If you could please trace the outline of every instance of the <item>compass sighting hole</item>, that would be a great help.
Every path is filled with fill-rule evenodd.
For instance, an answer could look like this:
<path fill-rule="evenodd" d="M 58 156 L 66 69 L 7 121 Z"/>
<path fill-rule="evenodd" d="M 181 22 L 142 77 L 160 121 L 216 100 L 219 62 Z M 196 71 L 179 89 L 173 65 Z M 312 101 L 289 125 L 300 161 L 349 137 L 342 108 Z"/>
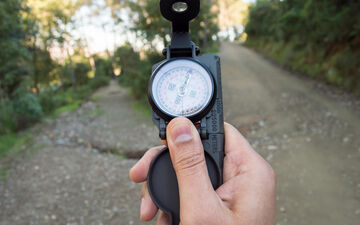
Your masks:
<path fill-rule="evenodd" d="M 180 2 L 175 2 L 172 6 L 173 10 L 178 13 L 182 13 L 186 11 L 188 8 L 188 6 L 186 2 L 184 2 L 178 1 Z"/>

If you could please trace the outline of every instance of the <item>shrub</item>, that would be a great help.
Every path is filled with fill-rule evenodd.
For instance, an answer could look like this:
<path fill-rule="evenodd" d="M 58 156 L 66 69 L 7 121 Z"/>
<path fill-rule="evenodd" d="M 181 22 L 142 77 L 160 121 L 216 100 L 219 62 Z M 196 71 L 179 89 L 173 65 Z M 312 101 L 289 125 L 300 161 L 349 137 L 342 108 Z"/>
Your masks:
<path fill-rule="evenodd" d="M 54 93 L 50 92 L 52 91 L 47 91 L 45 92 L 41 92 L 39 96 L 39 101 L 43 111 L 46 114 L 53 112 L 58 106 L 58 102 L 55 100 Z"/>
<path fill-rule="evenodd" d="M 245 44 L 256 49 L 271 58 L 288 67 L 315 77 L 324 79 L 331 83 L 339 85 L 355 92 L 360 93 L 360 54 L 358 50 L 360 46 L 360 17 L 353 17 L 360 9 L 360 5 L 358 1 L 340 1 L 336 0 L 320 1 L 311 0 L 305 1 L 298 1 L 290 0 L 276 1 L 260 0 L 250 7 L 250 12 L 247 24 L 245 30 L 248 36 Z"/>
<path fill-rule="evenodd" d="M 91 69 L 90 65 L 83 63 L 76 63 L 74 67 L 74 72 L 76 77 L 76 81 L 77 85 L 83 85 L 87 83 L 89 79 L 88 77 L 88 73 L 92 70 Z"/>
<path fill-rule="evenodd" d="M 132 95 L 137 99 L 145 99 L 147 94 L 148 82 L 151 75 L 151 71 L 152 65 L 160 61 L 165 58 L 157 52 L 146 52 L 146 58 L 140 61 L 139 53 L 135 52 L 132 48 L 128 46 L 124 46 L 117 49 L 115 55 L 115 63 L 120 65 L 122 69 L 121 74 L 119 78 L 119 84 L 126 87 L 130 88 Z"/>
<path fill-rule="evenodd" d="M 88 84 L 92 90 L 95 90 L 101 87 L 106 86 L 109 84 L 110 80 L 110 78 L 103 76 L 96 76 L 96 77 L 90 80 Z"/>
<path fill-rule="evenodd" d="M 92 91 L 91 87 L 88 85 L 85 85 L 78 87 L 77 91 L 75 95 L 75 98 L 78 99 L 85 99 L 89 97 L 91 95 Z"/>
<path fill-rule="evenodd" d="M 2 99 L 4 100 L 0 100 L 0 135 L 8 133 L 14 130 L 15 126 L 15 121 L 13 115 L 13 110 L 11 102 L 7 99 Z"/>
<path fill-rule="evenodd" d="M 95 79 L 96 77 L 109 76 L 109 77 L 111 76 L 113 72 L 112 69 L 112 65 L 110 60 L 108 59 L 98 58 L 100 57 L 95 56 L 95 64 L 96 68 L 95 73 Z"/>
<path fill-rule="evenodd" d="M 16 123 L 15 130 L 19 130 L 27 127 L 31 124 L 40 120 L 43 113 L 42 108 L 38 99 L 33 93 L 25 93 L 21 95 L 20 95 L 12 101 L 12 104 L 14 115 L 16 119 Z"/>

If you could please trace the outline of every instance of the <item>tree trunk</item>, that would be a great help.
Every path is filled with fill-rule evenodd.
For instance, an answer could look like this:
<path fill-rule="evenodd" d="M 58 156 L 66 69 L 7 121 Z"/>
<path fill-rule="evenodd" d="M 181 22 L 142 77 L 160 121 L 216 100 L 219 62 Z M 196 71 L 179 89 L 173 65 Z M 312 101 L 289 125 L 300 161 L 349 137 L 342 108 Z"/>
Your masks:
<path fill-rule="evenodd" d="M 71 55 L 70 56 L 69 51 L 67 48 L 67 54 L 69 58 L 70 72 L 72 84 L 74 91 L 76 92 L 77 90 L 76 77 L 75 77 L 73 65 Z"/>
<path fill-rule="evenodd" d="M 110 62 L 111 77 L 114 78 L 115 76 L 113 62 L 113 58 L 110 52 L 109 47 L 110 46 L 106 45 L 106 53 Z M 105 24 L 102 24 L 103 31 L 106 33 Z M 107 42 L 109 41 L 105 40 L 106 43 L 109 43 Z M 115 48 L 114 51 L 115 53 Z"/>
<path fill-rule="evenodd" d="M 36 43 L 37 39 L 36 35 L 34 35 L 33 48 L 33 83 L 36 94 L 39 94 L 39 79 L 38 75 L 37 60 L 37 50 Z"/>
<path fill-rule="evenodd" d="M 204 25 L 204 33 L 203 46 L 204 50 L 202 51 L 207 52 L 208 46 L 208 32 L 207 25 L 208 27 L 207 20 L 205 20 L 204 23 L 205 27 Z"/>

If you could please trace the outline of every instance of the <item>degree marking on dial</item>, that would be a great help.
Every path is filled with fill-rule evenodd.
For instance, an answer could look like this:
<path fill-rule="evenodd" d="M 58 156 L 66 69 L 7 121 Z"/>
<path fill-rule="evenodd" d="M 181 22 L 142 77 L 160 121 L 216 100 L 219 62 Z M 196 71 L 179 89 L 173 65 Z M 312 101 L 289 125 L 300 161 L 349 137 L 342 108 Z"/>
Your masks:
<path fill-rule="evenodd" d="M 207 71 L 201 67 L 196 63 L 189 60 L 176 60 L 177 62 L 182 61 L 188 61 L 187 63 L 177 63 L 176 66 L 174 61 L 163 67 L 163 70 L 158 72 L 156 82 L 153 82 L 153 97 L 158 106 L 161 109 L 171 115 L 178 116 L 187 116 L 195 114 L 202 110 L 207 105 L 210 100 L 211 92 L 213 89 L 213 84 Z"/>

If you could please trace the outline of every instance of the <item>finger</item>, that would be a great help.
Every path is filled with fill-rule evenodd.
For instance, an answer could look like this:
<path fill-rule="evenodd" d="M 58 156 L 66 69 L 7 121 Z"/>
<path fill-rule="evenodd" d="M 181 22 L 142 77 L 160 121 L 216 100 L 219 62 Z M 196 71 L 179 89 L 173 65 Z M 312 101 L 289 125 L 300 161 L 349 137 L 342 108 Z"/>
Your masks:
<path fill-rule="evenodd" d="M 169 225 L 170 221 L 168 215 L 162 211 L 161 210 L 156 224 L 157 225 Z"/>
<path fill-rule="evenodd" d="M 227 123 L 224 124 L 225 136 L 225 155 L 229 154 L 233 152 L 238 152 L 243 157 L 251 157 L 254 153 L 257 154 L 252 148 L 250 144 L 248 142 L 243 136 L 236 128 L 231 125 Z"/>
<path fill-rule="evenodd" d="M 140 211 L 140 219 L 144 221 L 149 221 L 153 219 L 155 217 L 158 210 L 158 209 L 154 203 L 153 202 L 149 194 L 147 187 L 147 183 L 145 182 L 142 187 L 142 193 Z"/>
<path fill-rule="evenodd" d="M 199 134 L 192 122 L 185 118 L 175 118 L 167 125 L 167 140 L 170 152 L 171 158 L 176 174 L 178 180 L 180 199 L 181 210 L 185 209 L 198 208 L 195 206 L 206 203 L 211 196 L 211 195 L 215 195 L 209 178 L 205 160 L 203 148 Z"/>
<path fill-rule="evenodd" d="M 225 131 L 225 150 L 224 167 L 223 182 L 225 183 L 233 177 L 250 170 L 259 165 L 264 163 L 264 161 L 260 155 L 255 151 L 253 149 L 245 138 L 241 134 L 238 130 L 231 125 L 226 122 L 224 127 Z"/>
<path fill-rule="evenodd" d="M 132 181 L 137 183 L 144 182 L 147 178 L 148 171 L 152 160 L 160 150 L 164 148 L 166 146 L 160 146 L 156 147 L 149 149 L 137 163 L 131 168 L 129 172 L 129 176 Z"/>
<path fill-rule="evenodd" d="M 167 141 L 165 140 L 161 140 L 161 142 L 165 147 L 167 145 Z"/>
<path fill-rule="evenodd" d="M 217 191 L 219 196 L 226 204 L 228 206 L 239 212 L 244 211 L 265 211 L 260 208 L 269 207 L 275 204 L 276 177 L 274 172 L 270 165 L 255 151 L 241 134 L 232 126 L 228 124 L 225 124 L 225 151 L 226 155 L 224 161 L 224 183 Z M 270 214 L 266 216 L 271 222 L 275 215 L 273 210 L 269 209 Z"/>

